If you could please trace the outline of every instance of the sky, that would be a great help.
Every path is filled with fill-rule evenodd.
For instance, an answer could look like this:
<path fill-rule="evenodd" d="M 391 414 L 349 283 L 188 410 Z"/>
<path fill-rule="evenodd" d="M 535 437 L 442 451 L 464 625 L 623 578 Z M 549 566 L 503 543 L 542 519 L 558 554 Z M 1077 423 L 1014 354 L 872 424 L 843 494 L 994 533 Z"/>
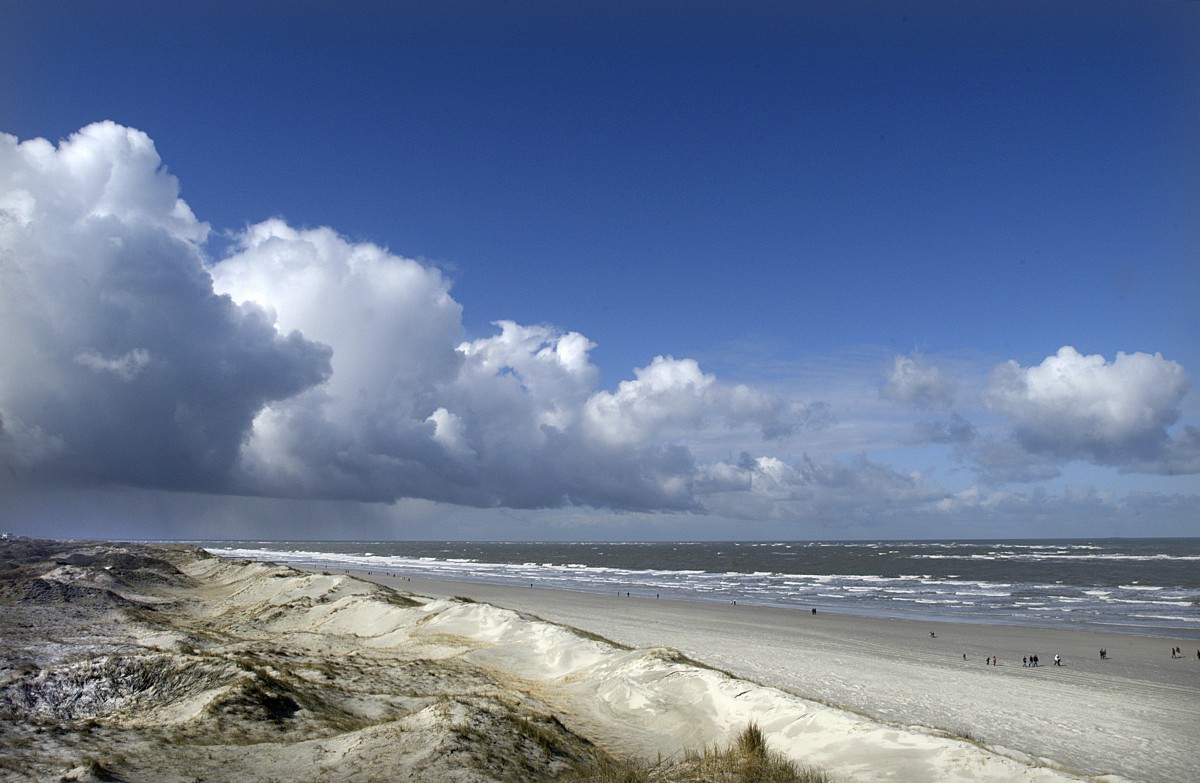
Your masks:
<path fill-rule="evenodd" d="M 600 540 L 997 538 L 1200 535 L 1200 3 L 1188 2 L 546 2 L 0 2 L 0 420 L 0 530 L 23 535 L 119 538 Z"/>

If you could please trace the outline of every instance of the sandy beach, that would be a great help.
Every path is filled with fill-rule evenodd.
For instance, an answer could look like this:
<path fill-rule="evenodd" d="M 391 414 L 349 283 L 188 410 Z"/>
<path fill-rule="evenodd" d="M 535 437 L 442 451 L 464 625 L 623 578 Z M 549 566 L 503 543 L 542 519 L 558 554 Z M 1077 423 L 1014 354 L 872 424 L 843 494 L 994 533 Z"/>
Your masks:
<path fill-rule="evenodd" d="M 593 632 L 633 648 L 668 646 L 707 664 L 802 697 L 844 707 L 891 724 L 933 727 L 1057 763 L 1090 775 L 1113 773 L 1140 780 L 1179 783 L 1194 780 L 1200 759 L 1195 737 L 1200 730 L 1200 665 L 1193 642 L 1154 637 L 1013 626 L 918 622 L 820 613 L 815 615 L 778 608 L 679 601 L 422 579 L 391 578 L 375 573 L 364 577 L 419 594 L 466 596 Z M 1022 667 L 1022 658 L 1038 654 L 1039 668 Z M 1181 646 L 1185 656 L 1172 659 L 1170 649 Z M 1062 656 L 1062 666 L 1052 665 L 1055 654 Z M 993 667 L 984 663 L 991 655 L 999 662 Z M 1099 658 L 1101 647 L 1109 652 L 1106 661 Z"/>
<path fill-rule="evenodd" d="M 682 759 L 685 750 L 727 746 L 752 722 L 760 726 L 768 748 L 798 764 L 820 768 L 836 783 L 1064 783 L 1074 781 L 1184 783 L 1197 767 L 1196 660 L 1169 658 L 1171 640 L 1001 627 L 900 622 L 740 606 L 473 584 L 295 569 L 285 565 L 215 558 L 193 547 L 7 540 L 0 551 L 0 780 L 247 781 L 574 781 L 598 759 Z M 1038 669 L 1021 668 L 1019 656 L 1036 652 L 1044 664 Z M 1107 646 L 1112 659 L 1099 661 L 1099 647 Z M 1047 665 L 1057 652 L 1065 665 Z"/>

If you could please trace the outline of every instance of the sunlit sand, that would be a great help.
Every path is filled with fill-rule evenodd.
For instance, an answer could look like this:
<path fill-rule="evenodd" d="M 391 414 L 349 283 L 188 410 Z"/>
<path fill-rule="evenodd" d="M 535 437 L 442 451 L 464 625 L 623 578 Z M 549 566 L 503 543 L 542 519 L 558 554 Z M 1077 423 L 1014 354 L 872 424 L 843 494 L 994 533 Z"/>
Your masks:
<path fill-rule="evenodd" d="M 731 740 L 751 721 L 760 724 L 771 748 L 803 764 L 823 767 L 836 781 L 1066 781 L 1119 772 L 1108 780 L 1184 781 L 1198 760 L 1187 740 L 1198 723 L 1195 661 L 1167 658 L 1168 641 L 1138 637 L 1108 638 L 1111 660 L 1084 666 L 1068 645 L 1094 640 L 1027 629 L 938 625 L 935 637 L 913 624 L 771 610 L 380 577 L 399 591 L 343 574 L 296 571 L 285 566 L 213 559 L 194 549 L 5 542 L 3 668 L 0 768 L 6 779 L 245 780 L 292 779 L 547 780 L 598 753 L 656 758 Z M 1052 641 L 1066 654 L 1067 666 L 1024 670 L 1014 652 L 1039 646 L 1045 663 L 1053 654 Z M 1000 666 L 984 667 L 984 650 L 1000 657 Z"/>

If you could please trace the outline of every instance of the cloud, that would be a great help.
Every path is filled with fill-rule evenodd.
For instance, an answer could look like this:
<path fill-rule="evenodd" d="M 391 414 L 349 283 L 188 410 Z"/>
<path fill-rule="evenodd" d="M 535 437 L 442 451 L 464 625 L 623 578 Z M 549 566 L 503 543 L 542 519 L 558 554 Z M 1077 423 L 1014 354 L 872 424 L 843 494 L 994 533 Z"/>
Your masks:
<path fill-rule="evenodd" d="M 984 438 L 975 443 L 966 454 L 973 464 L 974 469 L 985 484 L 992 485 L 1011 483 L 1028 483 L 1049 480 L 1057 477 L 1062 473 L 1058 461 L 1050 456 L 1028 452 L 1015 438 L 1000 439 Z"/>
<path fill-rule="evenodd" d="M 1067 486 L 1060 495 L 1051 493 L 1038 486 L 1027 492 L 1005 490 L 987 491 L 973 487 L 954 494 L 935 504 L 936 510 L 949 520 L 954 520 L 961 536 L 979 538 L 993 537 L 997 527 L 1009 534 L 1030 538 L 1140 535 L 1144 533 L 1144 525 L 1152 520 L 1156 529 L 1172 535 L 1186 536 L 1194 533 L 1195 520 L 1200 513 L 1200 496 L 1129 491 L 1124 497 L 1110 491 L 1087 486 Z"/>
<path fill-rule="evenodd" d="M 587 424 L 587 409 L 600 375 L 588 356 L 594 345 L 579 333 L 500 320 L 497 334 L 472 341 L 462 341 L 461 310 L 439 272 L 370 244 L 353 243 L 326 228 L 300 230 L 275 219 L 243 231 L 234 253 L 212 267 L 218 290 L 272 312 L 281 328 L 292 328 L 333 348 L 333 374 L 325 384 L 289 399 L 270 403 L 257 415 L 235 474 L 241 492 L 289 497 L 337 498 L 374 501 L 423 498 L 473 506 L 550 507 L 574 504 L 643 509 L 694 507 L 690 487 L 695 467 L 689 450 L 648 430 L 626 439 L 595 439 Z M 673 411 L 663 421 L 693 422 L 691 415 Z"/>
<path fill-rule="evenodd" d="M 294 333 L 279 332 L 260 308 L 239 306 L 214 292 L 200 248 L 209 231 L 179 197 L 178 182 L 164 169 L 151 140 L 141 132 L 107 122 L 90 125 L 56 146 L 40 139 L 19 143 L 15 137 L 0 134 L 0 335 L 0 409 L 6 437 L 0 447 L 9 461 L 65 480 L 221 491 L 254 417 L 264 404 L 291 396 L 322 381 L 329 374 L 329 350 Z"/>
<path fill-rule="evenodd" d="M 704 507 L 729 517 L 752 519 L 788 519 L 836 526 L 850 523 L 872 525 L 881 523 L 897 514 L 916 513 L 948 497 L 947 492 L 918 472 L 901 472 L 861 454 L 849 460 L 817 459 L 807 456 L 791 464 L 774 457 L 756 457 L 743 453 L 737 463 L 723 462 L 704 467 L 705 481 L 699 485 L 705 493 Z"/>
<path fill-rule="evenodd" d="M 278 499 L 281 518 L 294 512 L 295 500 L 446 503 L 481 509 L 595 508 L 775 521 L 872 526 L 905 515 L 935 515 L 949 495 L 924 472 L 897 469 L 867 457 L 789 456 L 790 440 L 827 425 L 828 405 L 802 404 L 762 388 L 725 381 L 686 357 L 658 356 L 612 388 L 602 388 L 591 339 L 552 325 L 496 320 L 492 334 L 468 336 L 449 282 L 438 270 L 369 242 L 353 242 L 329 227 L 295 227 L 280 217 L 245 226 L 218 259 L 205 254 L 209 227 L 194 216 L 145 133 L 100 122 L 57 144 L 0 136 L 0 437 L 1 488 L 33 492 L 46 483 L 85 494 L 114 484 L 165 491 Z M 1038 367 L 1001 366 L 992 375 L 987 404 L 1013 424 L 1011 437 L 979 436 L 972 424 L 951 411 L 956 385 L 918 355 L 897 358 L 878 396 L 936 414 L 913 429 L 918 444 L 943 444 L 970 456 L 986 483 L 1052 478 L 1066 459 L 1087 459 L 1130 471 L 1164 473 L 1200 471 L 1200 432 L 1191 426 L 1170 437 L 1188 381 L 1177 364 L 1143 354 L 1121 355 L 1112 363 L 1065 348 Z M 882 408 L 868 379 L 854 398 L 869 396 Z M 846 442 L 845 432 L 830 434 L 830 453 Z"/>
<path fill-rule="evenodd" d="M 1148 460 L 1135 460 L 1129 464 L 1121 466 L 1121 471 L 1165 475 L 1195 474 L 1200 472 L 1200 428 L 1188 426 L 1168 442 L 1161 453 Z"/>
<path fill-rule="evenodd" d="M 1157 354 L 1119 353 L 1111 363 L 1099 355 L 1084 356 L 1067 345 L 1035 367 L 1023 368 L 1012 360 L 994 369 L 983 398 L 990 409 L 1010 419 L 1017 444 L 1030 454 L 1054 460 L 1084 460 L 1103 465 L 1154 472 L 1167 472 L 1172 468 L 1196 468 L 1196 442 L 1186 436 L 1174 442 L 1167 430 L 1180 416 L 1179 405 L 1191 384 L 1182 366 Z"/>
<path fill-rule="evenodd" d="M 4 136 L 0 148 L 0 329 L 0 454 L 20 476 L 51 475 L 72 486 L 120 485 L 270 497 L 378 501 L 419 498 L 480 507 L 550 508 L 571 505 L 643 510 L 697 510 L 704 467 L 694 455 L 728 439 L 776 442 L 818 422 L 823 411 L 705 373 L 694 359 L 659 357 L 613 390 L 601 390 L 591 341 L 575 331 L 498 320 L 496 333 L 468 341 L 448 281 L 436 270 L 371 243 L 350 241 L 329 227 L 298 228 L 277 217 L 238 231 L 222 259 L 205 256 L 208 227 L 194 216 L 146 134 L 108 122 L 89 126 L 60 144 Z"/>
<path fill-rule="evenodd" d="M 753 427 L 766 441 L 786 437 L 823 415 L 822 411 L 788 403 L 777 396 L 752 389 L 744 385 L 729 385 L 718 382 L 715 376 L 703 373 L 695 360 L 658 356 L 649 366 L 635 371 L 635 379 L 621 382 L 614 393 L 599 391 L 587 401 L 585 412 L 587 427 L 592 436 L 611 443 L 633 442 L 649 433 L 657 434 L 669 427 L 701 427 L 714 418 L 730 428 Z"/>
<path fill-rule="evenodd" d="M 880 396 L 884 399 L 908 405 L 921 410 L 931 410 L 948 407 L 953 404 L 956 389 L 953 381 L 943 376 L 937 367 L 929 365 L 921 355 L 914 353 L 911 357 L 895 356 L 893 366 L 880 390 Z"/>
<path fill-rule="evenodd" d="M 797 431 L 815 421 L 813 410 L 744 385 L 728 384 L 702 371 L 695 360 L 658 357 L 612 392 L 596 389 L 601 374 L 589 357 L 595 345 L 581 333 L 499 320 L 495 335 L 463 341 L 460 308 L 439 272 L 370 244 L 350 242 L 328 228 L 298 229 L 273 219 L 245 229 L 230 256 L 212 266 L 216 290 L 272 313 L 278 326 L 332 347 L 332 376 L 325 384 L 289 399 L 268 403 L 256 418 L 236 472 L 239 488 L 247 493 L 389 501 L 399 498 L 424 498 L 471 506 L 529 508 L 586 505 L 627 509 L 698 509 L 694 486 L 699 474 L 692 447 L 729 430 L 770 441 Z"/>
<path fill-rule="evenodd" d="M 974 440 L 977 434 L 976 427 L 956 413 L 952 413 L 949 419 L 944 421 L 919 421 L 915 423 L 913 432 L 915 444 L 949 444 L 963 446 Z"/>
<path fill-rule="evenodd" d="M 126 381 L 132 381 L 150 362 L 150 355 L 147 350 L 139 348 L 130 351 L 122 356 L 110 359 L 91 352 L 81 353 L 74 358 L 76 362 L 99 372 L 111 372 L 119 378 Z"/>

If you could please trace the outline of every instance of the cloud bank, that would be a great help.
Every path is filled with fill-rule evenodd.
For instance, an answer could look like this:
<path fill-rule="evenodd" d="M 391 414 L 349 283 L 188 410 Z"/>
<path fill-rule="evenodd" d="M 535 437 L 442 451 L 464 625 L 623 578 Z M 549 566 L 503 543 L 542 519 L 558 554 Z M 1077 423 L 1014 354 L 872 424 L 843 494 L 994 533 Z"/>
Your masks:
<path fill-rule="evenodd" d="M 9 463 L 74 482 L 273 496 L 377 501 L 422 498 L 476 506 L 549 507 L 572 504 L 627 509 L 699 509 L 695 485 L 703 473 L 690 448 L 711 432 L 759 441 L 789 437 L 811 423 L 810 409 L 759 390 L 718 380 L 692 360 L 660 356 L 613 391 L 599 389 L 591 342 L 579 333 L 501 321 L 492 336 L 466 341 L 460 309 L 440 272 L 369 243 L 352 243 L 329 228 L 301 229 L 275 218 L 244 228 L 227 257 L 211 261 L 203 253 L 209 227 L 195 218 L 144 132 L 99 122 L 58 144 L 3 136 L 0 150 L 3 280 L 0 410 L 4 454 Z"/>
<path fill-rule="evenodd" d="M 861 453 L 845 459 L 790 451 L 829 422 L 827 403 L 802 404 L 770 391 L 717 378 L 693 359 L 660 355 L 612 389 L 603 389 L 587 336 L 550 325 L 497 321 L 492 335 L 468 336 L 449 282 L 438 270 L 370 243 L 350 241 L 329 227 L 301 228 L 275 218 L 244 227 L 220 259 L 206 255 L 209 227 L 193 214 L 146 134 L 106 121 L 86 127 L 59 144 L 0 135 L 0 459 L 7 463 L 0 481 L 77 488 L 116 486 L 266 498 L 387 502 L 414 498 L 480 508 L 544 509 L 569 506 L 632 511 L 700 512 L 740 520 L 850 520 L 866 526 L 900 512 L 967 516 L 990 507 L 987 496 L 943 489 L 928 471 L 899 470 Z M 1052 478 L 1068 460 L 1162 475 L 1200 472 L 1200 432 L 1190 427 L 1171 434 L 1190 383 L 1181 366 L 1156 354 L 1119 354 L 1112 362 L 1065 347 L 1034 368 L 1007 362 L 994 370 L 982 398 L 1004 427 L 987 434 L 954 409 L 959 385 L 920 355 L 897 357 L 878 391 L 881 399 L 943 418 L 913 426 L 915 443 L 950 448 L 991 484 Z"/>

